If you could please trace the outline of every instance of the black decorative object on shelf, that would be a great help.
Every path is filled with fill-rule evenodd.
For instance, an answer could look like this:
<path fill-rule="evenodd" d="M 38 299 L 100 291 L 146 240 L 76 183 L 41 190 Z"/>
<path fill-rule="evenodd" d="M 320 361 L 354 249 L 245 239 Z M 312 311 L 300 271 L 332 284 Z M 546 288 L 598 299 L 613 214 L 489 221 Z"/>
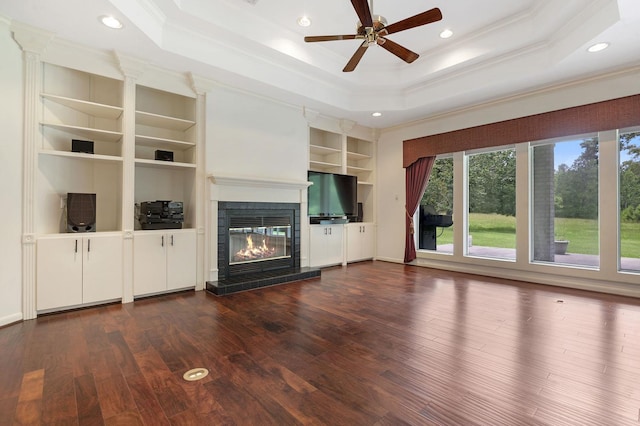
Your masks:
<path fill-rule="evenodd" d="M 94 154 L 94 142 L 92 141 L 86 140 L 72 139 L 72 145 L 71 152 L 81 153 Z"/>
<path fill-rule="evenodd" d="M 174 153 L 171 151 L 160 150 L 156 150 L 155 153 L 155 160 L 166 161 L 174 162 Z"/>

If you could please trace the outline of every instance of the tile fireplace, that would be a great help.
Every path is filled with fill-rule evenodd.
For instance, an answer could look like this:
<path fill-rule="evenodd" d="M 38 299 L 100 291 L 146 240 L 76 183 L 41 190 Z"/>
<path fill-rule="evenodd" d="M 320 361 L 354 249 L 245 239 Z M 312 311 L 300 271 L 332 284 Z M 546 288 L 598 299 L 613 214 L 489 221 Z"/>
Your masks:
<path fill-rule="evenodd" d="M 218 262 L 218 281 L 207 283 L 207 290 L 215 294 L 220 295 L 286 282 L 319 276 L 321 271 L 307 268 L 300 268 L 300 205 L 295 203 L 236 202 L 219 201 L 218 206 L 217 228 Z"/>

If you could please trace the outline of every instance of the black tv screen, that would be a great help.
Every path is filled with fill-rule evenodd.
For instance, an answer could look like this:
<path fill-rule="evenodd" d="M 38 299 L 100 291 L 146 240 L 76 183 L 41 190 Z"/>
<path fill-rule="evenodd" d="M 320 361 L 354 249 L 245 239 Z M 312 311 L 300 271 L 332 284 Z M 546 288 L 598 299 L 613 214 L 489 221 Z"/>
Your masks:
<path fill-rule="evenodd" d="M 317 217 L 328 217 L 355 216 L 357 213 L 357 176 L 310 171 L 308 173 L 308 181 L 312 182 L 308 189 L 308 216 Z"/>

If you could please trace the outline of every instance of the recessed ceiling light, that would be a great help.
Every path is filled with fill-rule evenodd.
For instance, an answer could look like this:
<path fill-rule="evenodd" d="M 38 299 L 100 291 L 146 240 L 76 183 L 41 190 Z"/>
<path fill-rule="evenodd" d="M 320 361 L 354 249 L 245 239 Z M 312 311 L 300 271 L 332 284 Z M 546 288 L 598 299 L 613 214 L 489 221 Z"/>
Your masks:
<path fill-rule="evenodd" d="M 440 37 L 444 39 L 451 37 L 453 34 L 453 32 L 449 29 L 445 29 L 440 33 Z"/>
<path fill-rule="evenodd" d="M 112 16 L 102 16 L 99 18 L 102 23 L 106 26 L 113 29 L 119 29 L 123 27 L 123 24 L 116 18 Z"/>
<path fill-rule="evenodd" d="M 609 43 L 603 42 L 599 42 L 601 43 L 597 43 L 591 46 L 587 49 L 589 53 L 590 52 L 593 53 L 601 51 L 609 47 Z"/>
<path fill-rule="evenodd" d="M 302 27 L 308 27 L 311 25 L 311 21 L 309 17 L 305 15 L 302 16 L 297 19 L 297 21 L 298 25 Z"/>
<path fill-rule="evenodd" d="M 382 116 L 382 113 L 380 112 L 373 112 L 372 115 L 374 117 L 378 117 Z"/>

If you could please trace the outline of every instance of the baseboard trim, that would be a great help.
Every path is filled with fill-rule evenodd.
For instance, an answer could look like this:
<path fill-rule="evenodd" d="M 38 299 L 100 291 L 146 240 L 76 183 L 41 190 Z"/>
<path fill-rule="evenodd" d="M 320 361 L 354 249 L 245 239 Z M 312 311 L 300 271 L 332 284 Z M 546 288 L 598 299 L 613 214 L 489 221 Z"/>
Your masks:
<path fill-rule="evenodd" d="M 631 284 L 615 282 L 605 282 L 598 280 L 545 273 L 489 267 L 472 264 L 464 264 L 449 262 L 439 262 L 426 259 L 418 259 L 411 264 L 421 267 L 425 267 L 454 272 L 458 272 L 489 277 L 499 278 L 545 285 L 549 285 L 558 288 L 568 288 L 636 298 L 640 298 L 640 286 Z"/>
<path fill-rule="evenodd" d="M 0 327 L 2 327 L 15 323 L 19 322 L 23 320 L 23 316 L 22 313 L 16 313 L 11 315 L 0 318 Z"/>

